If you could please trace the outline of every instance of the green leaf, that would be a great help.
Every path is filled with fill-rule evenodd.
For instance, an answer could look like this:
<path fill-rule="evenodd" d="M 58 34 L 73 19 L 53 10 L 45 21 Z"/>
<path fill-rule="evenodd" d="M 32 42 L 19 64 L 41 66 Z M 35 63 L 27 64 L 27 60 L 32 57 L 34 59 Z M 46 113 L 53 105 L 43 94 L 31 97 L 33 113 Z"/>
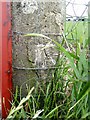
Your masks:
<path fill-rule="evenodd" d="M 86 114 L 82 116 L 82 119 L 84 119 L 89 116 L 90 116 L 90 112 L 86 113 Z"/>
<path fill-rule="evenodd" d="M 64 104 L 60 105 L 56 107 L 45 116 L 45 118 L 47 118 L 53 114 L 59 107 L 64 106 L 62 105 Z"/>
<path fill-rule="evenodd" d="M 78 59 L 80 58 L 73 53 L 68 52 L 71 56 L 72 57 L 76 59 L 76 60 L 80 60 Z"/>
<path fill-rule="evenodd" d="M 68 59 L 69 59 L 70 63 L 70 65 L 74 71 L 76 75 L 76 77 L 80 79 L 81 77 L 78 70 L 75 65 L 74 62 L 73 56 L 72 58 L 71 56 L 66 49 L 62 46 L 60 46 L 62 45 L 54 40 L 53 41 L 57 46 L 59 49 L 59 51 L 63 52 Z"/>
<path fill-rule="evenodd" d="M 90 92 L 90 81 L 87 81 L 87 82 L 83 89 L 80 93 L 78 97 L 78 99 L 80 99 L 88 93 Z"/>
<path fill-rule="evenodd" d="M 23 108 L 23 104 L 28 100 L 29 100 L 29 99 L 31 96 L 31 94 L 34 89 L 34 87 L 32 87 L 30 91 L 26 97 L 27 98 L 23 98 L 20 102 L 19 104 L 15 109 L 15 107 L 12 109 L 11 110 L 7 118 L 8 118 L 14 114 L 16 112 Z"/>
<path fill-rule="evenodd" d="M 83 66 L 84 70 L 82 71 L 87 71 L 88 69 L 88 62 L 86 58 L 86 50 L 83 50 L 80 55 L 80 62 Z"/>
<path fill-rule="evenodd" d="M 23 118 L 27 118 L 26 112 L 25 112 L 23 108 L 21 110 L 21 115 Z"/>
<path fill-rule="evenodd" d="M 87 82 L 85 86 L 78 96 L 78 101 L 70 108 L 68 112 L 69 112 L 81 101 L 84 97 L 90 93 L 90 81 L 88 82 Z"/>

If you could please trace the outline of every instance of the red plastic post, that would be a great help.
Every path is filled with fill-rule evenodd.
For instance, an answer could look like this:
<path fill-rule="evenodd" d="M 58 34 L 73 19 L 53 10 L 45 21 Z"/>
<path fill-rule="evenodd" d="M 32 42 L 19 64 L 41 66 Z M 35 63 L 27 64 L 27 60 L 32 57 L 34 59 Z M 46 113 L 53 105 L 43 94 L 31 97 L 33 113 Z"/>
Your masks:
<path fill-rule="evenodd" d="M 2 118 L 6 118 L 10 109 L 11 105 L 10 103 L 11 99 L 12 87 L 12 42 L 11 31 L 12 33 L 11 28 L 11 3 L 9 2 L 5 2 L 5 1 L 1 3 L 2 5 L 2 42 L 1 40 L 2 44 L 2 80 L 1 78 L 2 86 Z"/>

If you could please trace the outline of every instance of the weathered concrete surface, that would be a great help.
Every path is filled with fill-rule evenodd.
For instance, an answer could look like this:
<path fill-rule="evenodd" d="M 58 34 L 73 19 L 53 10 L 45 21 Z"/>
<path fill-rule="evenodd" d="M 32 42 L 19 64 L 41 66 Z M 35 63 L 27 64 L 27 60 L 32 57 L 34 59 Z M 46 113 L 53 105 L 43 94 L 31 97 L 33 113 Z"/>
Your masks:
<path fill-rule="evenodd" d="M 28 84 L 32 87 L 35 83 L 35 79 L 32 80 L 33 77 L 45 77 L 43 78 L 44 80 L 47 75 L 47 71 L 42 70 L 32 71 L 34 70 L 27 71 L 29 70 L 18 70 L 14 68 L 17 67 L 23 68 L 21 67 L 30 68 L 41 68 L 50 67 L 55 65 L 55 59 L 56 59 L 58 54 L 55 49 L 54 47 L 55 45 L 45 38 L 35 37 L 24 37 L 21 35 L 14 34 L 13 37 L 13 67 L 14 65 L 13 74 L 13 82 L 14 86 L 18 85 L 20 86 L 25 82 L 26 82 L 23 86 L 24 92 L 26 92 L 26 88 L 25 84 L 28 83 L 25 81 L 29 80 Z M 65 12 L 65 4 L 64 0 L 59 0 L 59 2 L 39 2 L 39 0 L 23 0 L 20 2 L 14 2 L 12 5 L 12 14 L 13 18 L 12 23 L 13 27 L 13 31 L 17 31 L 25 33 L 43 33 L 41 34 L 50 33 L 62 33 L 63 29 L 64 25 L 63 27 Z M 62 38 L 51 35 L 48 36 L 54 39 L 57 39 L 58 41 L 62 40 L 60 39 Z M 47 47 L 44 49 L 42 48 Z"/>

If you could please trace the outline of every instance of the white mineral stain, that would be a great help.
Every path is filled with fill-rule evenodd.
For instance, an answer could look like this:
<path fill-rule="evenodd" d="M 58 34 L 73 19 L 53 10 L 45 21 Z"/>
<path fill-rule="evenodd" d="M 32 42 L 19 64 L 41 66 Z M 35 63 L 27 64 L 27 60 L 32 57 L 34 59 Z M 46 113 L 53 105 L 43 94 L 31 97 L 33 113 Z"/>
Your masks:
<path fill-rule="evenodd" d="M 57 13 L 55 17 L 57 25 L 61 26 L 61 19 L 62 17 L 60 13 Z"/>
<path fill-rule="evenodd" d="M 35 55 L 35 65 L 38 67 L 45 67 L 44 62 L 45 54 L 44 56 L 44 51 L 40 50 L 45 46 L 42 44 L 38 44 L 37 46 L 36 44 Z"/>
<path fill-rule="evenodd" d="M 47 46 L 46 46 L 42 44 L 39 44 L 37 45 L 36 45 L 35 49 L 36 47 L 35 52 L 35 65 L 38 67 L 42 67 L 43 68 L 47 67 L 47 60 L 48 62 L 48 63 L 52 63 L 53 66 L 54 64 L 55 66 L 56 62 L 52 57 L 50 54 L 50 48 L 52 47 L 53 49 L 54 45 L 52 44 L 51 43 L 48 47 L 48 43 Z M 46 57 L 45 52 L 44 50 L 45 48 L 48 56 L 49 61 L 47 59 L 47 55 Z"/>
<path fill-rule="evenodd" d="M 38 9 L 38 5 L 36 0 L 22 0 L 21 3 L 23 13 L 26 14 L 34 13 L 34 11 Z"/>

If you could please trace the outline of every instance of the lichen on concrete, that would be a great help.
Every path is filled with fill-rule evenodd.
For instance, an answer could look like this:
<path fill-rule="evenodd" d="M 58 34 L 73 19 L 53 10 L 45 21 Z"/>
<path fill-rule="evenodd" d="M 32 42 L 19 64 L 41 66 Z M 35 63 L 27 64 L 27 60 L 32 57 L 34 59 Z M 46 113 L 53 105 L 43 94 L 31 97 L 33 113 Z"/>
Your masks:
<path fill-rule="evenodd" d="M 22 0 L 21 3 L 23 13 L 26 14 L 34 13 L 35 10 L 38 10 L 38 4 L 36 0 Z"/>

